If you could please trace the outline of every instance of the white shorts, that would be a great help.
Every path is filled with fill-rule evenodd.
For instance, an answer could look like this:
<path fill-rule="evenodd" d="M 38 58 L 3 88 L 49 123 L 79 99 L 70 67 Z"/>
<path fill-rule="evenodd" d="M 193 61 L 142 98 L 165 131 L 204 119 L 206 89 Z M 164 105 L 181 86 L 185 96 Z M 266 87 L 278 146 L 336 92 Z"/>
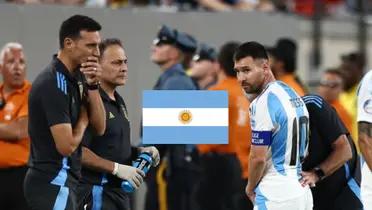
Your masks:
<path fill-rule="evenodd" d="M 370 169 L 368 167 L 366 163 L 363 163 L 362 170 L 361 190 L 361 195 L 364 207 L 364 210 L 372 210 L 372 173 Z"/>
<path fill-rule="evenodd" d="M 313 200 L 311 190 L 308 188 L 305 193 L 301 196 L 290 200 L 280 201 L 272 201 L 256 197 L 256 201 L 255 203 L 254 210 L 312 210 L 313 208 Z"/>

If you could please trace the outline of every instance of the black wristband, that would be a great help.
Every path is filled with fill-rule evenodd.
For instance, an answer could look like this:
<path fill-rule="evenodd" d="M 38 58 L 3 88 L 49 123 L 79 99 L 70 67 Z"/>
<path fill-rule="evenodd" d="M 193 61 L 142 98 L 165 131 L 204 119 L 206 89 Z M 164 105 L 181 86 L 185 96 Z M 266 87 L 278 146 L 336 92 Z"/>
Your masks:
<path fill-rule="evenodd" d="M 91 85 L 87 83 L 86 85 L 88 90 L 98 90 L 99 86 L 99 82 L 96 83 Z"/>

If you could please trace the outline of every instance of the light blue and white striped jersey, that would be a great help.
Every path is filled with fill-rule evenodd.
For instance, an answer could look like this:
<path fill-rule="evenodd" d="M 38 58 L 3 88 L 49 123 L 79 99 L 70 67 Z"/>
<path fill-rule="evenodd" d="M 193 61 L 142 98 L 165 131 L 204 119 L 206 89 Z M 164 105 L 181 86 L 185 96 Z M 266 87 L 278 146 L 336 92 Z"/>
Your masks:
<path fill-rule="evenodd" d="M 358 109 L 357 122 L 363 122 L 372 123 L 372 70 L 365 74 L 365 75 L 360 83 L 358 91 Z M 362 169 L 361 190 L 361 194 L 364 206 L 364 209 L 372 209 L 372 168 L 369 168 L 366 162 L 362 161 Z"/>
<path fill-rule="evenodd" d="M 371 70 L 367 73 L 366 73 L 359 85 L 358 91 L 357 93 L 358 99 L 357 97 L 358 102 L 358 106 L 357 119 L 358 122 L 363 122 L 361 121 L 372 123 L 372 70 Z"/>
<path fill-rule="evenodd" d="M 264 196 L 267 200 L 282 201 L 301 196 L 305 193 L 305 189 L 300 185 L 299 181 L 301 169 L 301 159 L 306 155 L 309 132 L 309 114 L 303 101 L 299 95 L 291 88 L 283 82 L 276 81 L 268 84 L 266 88 L 251 104 L 250 108 L 252 132 L 252 145 L 264 145 L 269 146 L 267 157 L 267 165 L 264 175 L 255 192 L 260 196 Z"/>

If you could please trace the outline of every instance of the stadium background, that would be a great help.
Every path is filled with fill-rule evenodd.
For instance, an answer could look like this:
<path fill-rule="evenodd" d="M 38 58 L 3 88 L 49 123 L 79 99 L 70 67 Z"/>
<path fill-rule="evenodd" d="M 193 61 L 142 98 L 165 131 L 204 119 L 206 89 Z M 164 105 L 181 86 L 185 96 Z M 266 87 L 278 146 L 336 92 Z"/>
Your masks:
<path fill-rule="evenodd" d="M 244 41 L 255 40 L 269 46 L 273 45 L 279 37 L 289 37 L 296 40 L 299 48 L 297 73 L 306 84 L 310 87 L 318 81 L 321 72 L 328 67 L 338 66 L 340 62 L 340 55 L 351 51 L 358 50 L 358 26 L 356 17 L 330 18 L 323 20 L 321 28 L 322 32 L 320 54 L 321 52 L 321 64 L 316 67 L 313 62 L 313 23 L 311 19 L 291 14 L 252 12 L 225 12 L 221 13 L 201 12 L 161 12 L 143 8 L 115 10 L 107 8 L 87 8 L 68 6 L 44 5 L 26 5 L 0 4 L 0 46 L 11 41 L 21 42 L 24 47 L 27 63 L 27 78 L 32 82 L 35 77 L 50 61 L 52 55 L 58 51 L 58 31 L 61 21 L 74 14 L 83 14 L 91 16 L 103 25 L 102 38 L 117 37 L 123 40 L 129 62 L 129 79 L 127 85 L 119 90 L 125 98 L 128 107 L 132 130 L 132 140 L 135 145 L 139 142 L 139 130 L 141 114 L 141 103 L 142 91 L 152 88 L 161 72 L 159 68 L 149 60 L 150 47 L 160 25 L 165 24 L 191 34 L 199 41 L 205 42 L 213 46 L 218 47 L 227 41 L 233 40 Z M 369 32 L 372 24 L 372 18 L 365 18 L 367 26 L 367 46 L 372 40 Z M 142 196 L 138 196 L 136 204 L 137 210 L 143 209 Z M 367 57 L 371 54 L 371 49 L 367 47 Z M 145 189 L 142 188 L 138 194 L 142 195 Z M 370 60 L 367 64 L 368 70 L 371 66 Z"/>

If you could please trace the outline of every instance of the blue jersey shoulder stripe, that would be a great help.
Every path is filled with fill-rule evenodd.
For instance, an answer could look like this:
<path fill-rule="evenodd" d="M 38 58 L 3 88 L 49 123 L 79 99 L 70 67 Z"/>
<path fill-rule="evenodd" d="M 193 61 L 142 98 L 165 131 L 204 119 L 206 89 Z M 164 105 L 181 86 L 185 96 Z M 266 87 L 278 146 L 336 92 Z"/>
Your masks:
<path fill-rule="evenodd" d="M 57 85 L 58 89 L 60 89 L 63 93 L 67 95 L 67 83 L 64 75 L 59 72 L 57 72 L 56 75 L 57 81 Z"/>
<path fill-rule="evenodd" d="M 321 96 L 313 95 L 307 95 L 303 97 L 304 101 L 306 99 L 312 99 L 318 101 L 321 105 L 323 102 L 323 98 L 319 97 Z"/>

